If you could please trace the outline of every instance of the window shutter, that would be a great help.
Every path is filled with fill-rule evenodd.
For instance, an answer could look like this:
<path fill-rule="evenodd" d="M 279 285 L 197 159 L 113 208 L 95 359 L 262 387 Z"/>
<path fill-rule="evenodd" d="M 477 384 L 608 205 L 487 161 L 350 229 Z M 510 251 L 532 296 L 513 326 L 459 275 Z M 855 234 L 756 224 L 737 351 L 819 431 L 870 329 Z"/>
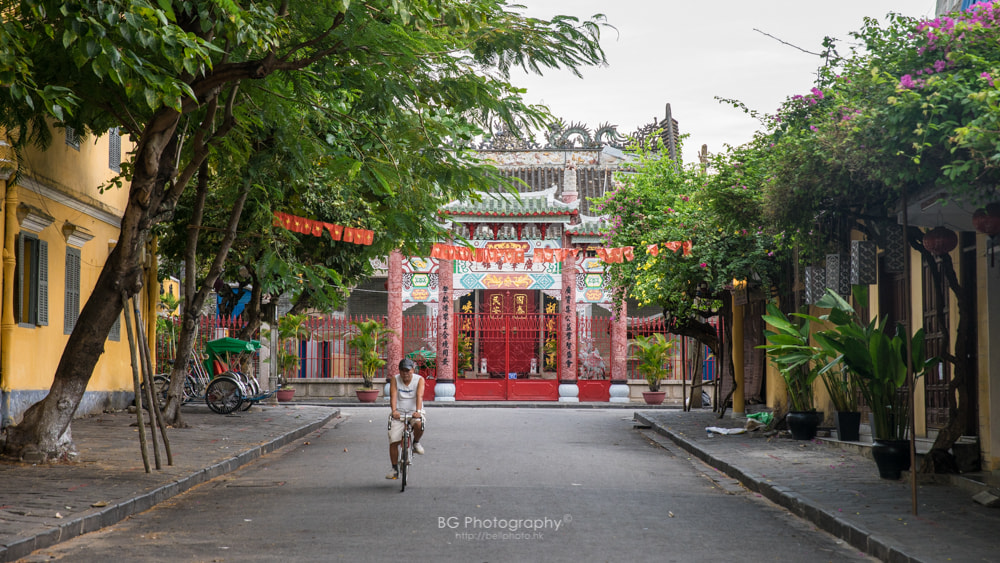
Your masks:
<path fill-rule="evenodd" d="M 113 127 L 109 132 L 109 168 L 115 172 L 121 172 L 121 137 L 119 127 Z"/>
<path fill-rule="evenodd" d="M 67 126 L 65 129 L 66 138 L 65 140 L 67 145 L 77 150 L 81 149 L 80 148 L 80 144 L 79 137 L 76 132 L 74 128 Z"/>
<path fill-rule="evenodd" d="M 74 328 L 79 315 L 80 301 L 80 284 L 81 250 L 68 247 L 66 257 L 65 303 L 64 326 L 64 334 L 71 334 Z"/>
<path fill-rule="evenodd" d="M 38 305 L 37 318 L 37 326 L 48 326 L 48 264 L 47 257 L 48 245 L 46 241 L 39 240 L 38 263 L 38 272 L 37 301 Z"/>
<path fill-rule="evenodd" d="M 109 340 L 117 342 L 121 340 L 121 315 L 119 314 L 109 333 Z"/>
<path fill-rule="evenodd" d="M 24 259 L 24 236 L 20 232 L 17 236 L 16 249 L 15 289 L 15 312 L 16 322 L 20 323 L 22 321 L 24 308 L 23 297 L 24 293 L 22 289 L 25 282 L 23 269 Z"/>

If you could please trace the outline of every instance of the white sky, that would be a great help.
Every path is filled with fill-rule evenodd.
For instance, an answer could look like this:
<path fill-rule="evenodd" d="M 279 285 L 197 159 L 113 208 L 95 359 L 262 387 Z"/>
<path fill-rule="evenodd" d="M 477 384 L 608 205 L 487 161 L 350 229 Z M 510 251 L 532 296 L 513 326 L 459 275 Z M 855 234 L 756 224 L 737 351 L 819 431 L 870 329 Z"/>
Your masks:
<path fill-rule="evenodd" d="M 568 72 L 549 72 L 544 76 L 517 74 L 512 83 L 527 89 L 526 101 L 548 105 L 553 114 L 567 122 L 582 122 L 593 131 L 605 121 L 618 126 L 619 133 L 631 133 L 639 127 L 663 118 L 667 102 L 683 134 L 689 134 L 684 150 L 684 162 L 695 162 L 702 143 L 712 152 L 720 151 L 724 144 L 738 145 L 749 141 L 760 124 L 736 108 L 715 101 L 715 96 L 738 99 L 759 112 L 773 113 L 787 96 L 809 93 L 820 59 L 757 32 L 755 28 L 809 51 L 820 53 L 824 35 L 841 39 L 841 53 L 847 53 L 848 32 L 859 29 L 865 16 L 883 19 L 889 11 L 920 18 L 934 17 L 935 0 L 842 0 L 820 4 L 782 0 L 749 1 L 717 0 L 711 2 L 656 0 L 518 0 L 532 16 L 548 18 L 556 14 L 572 15 L 582 19 L 601 12 L 617 30 L 605 29 L 601 41 L 609 63 L 608 67 L 584 69 L 582 81 Z"/>

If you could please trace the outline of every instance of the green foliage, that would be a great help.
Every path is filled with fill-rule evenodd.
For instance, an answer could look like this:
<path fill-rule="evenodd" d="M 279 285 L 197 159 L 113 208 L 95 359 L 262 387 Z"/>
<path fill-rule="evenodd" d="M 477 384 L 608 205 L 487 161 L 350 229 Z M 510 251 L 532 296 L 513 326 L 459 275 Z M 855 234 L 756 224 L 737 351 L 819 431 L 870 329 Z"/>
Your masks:
<path fill-rule="evenodd" d="M 300 340 L 307 339 L 311 336 L 306 323 L 308 315 L 287 314 L 278 319 L 277 329 L 278 345 L 274 355 L 276 368 L 280 374 L 282 384 L 292 377 L 298 369 L 299 365 L 298 345 Z M 261 336 L 266 339 L 270 337 L 270 333 L 265 331 Z"/>
<path fill-rule="evenodd" d="M 890 337 L 885 319 L 863 323 L 851 305 L 833 291 L 828 291 L 817 303 L 818 307 L 831 309 L 830 313 L 819 318 L 831 323 L 833 328 L 817 334 L 816 339 L 824 349 L 840 354 L 835 360 L 839 360 L 854 374 L 862 395 L 872 412 L 875 426 L 874 437 L 881 439 L 905 439 L 908 425 L 909 401 L 901 389 L 905 383 L 907 374 L 906 337 L 902 327 L 897 327 L 895 333 Z M 913 377 L 920 377 L 940 363 L 939 357 L 925 358 L 925 332 L 920 328 L 910 340 Z M 855 286 L 855 299 L 863 303 L 867 298 L 867 289 L 863 286 Z"/>
<path fill-rule="evenodd" d="M 471 337 L 464 332 L 459 332 L 456 338 L 457 364 L 458 375 L 462 377 L 462 372 L 473 369 L 473 343 Z"/>
<path fill-rule="evenodd" d="M 823 368 L 829 364 L 830 355 L 825 349 L 810 343 L 811 321 L 802 315 L 794 315 L 801 318 L 795 323 L 772 303 L 767 303 L 767 313 L 762 319 L 774 330 L 765 330 L 765 336 L 769 344 L 757 347 L 766 350 L 768 357 L 777 368 L 785 381 L 790 411 L 808 411 L 815 410 L 813 384 Z"/>
<path fill-rule="evenodd" d="M 364 382 L 361 389 L 368 390 L 373 389 L 373 379 L 376 371 L 386 365 L 386 360 L 382 356 L 390 337 L 396 332 L 374 319 L 370 319 L 363 321 L 352 321 L 352 325 L 355 331 L 347 342 L 349 346 L 358 351 L 361 371 Z"/>
<path fill-rule="evenodd" d="M 716 314 L 723 293 L 731 289 L 734 280 L 747 280 L 766 288 L 776 281 L 782 252 L 781 234 L 770 229 L 764 221 L 762 194 L 769 164 L 765 154 L 755 148 L 740 147 L 712 157 L 707 175 L 695 166 L 683 166 L 660 154 L 641 151 L 632 173 L 620 175 L 622 186 L 596 201 L 596 208 L 609 214 L 611 226 L 607 234 L 610 246 L 635 246 L 636 260 L 606 266 L 611 286 L 621 288 L 616 298 L 621 299 L 626 292 L 642 304 L 657 304 L 671 318 L 681 323 L 698 316 L 707 318 Z M 690 242 L 690 255 L 664 248 L 664 242 Z M 646 254 L 650 244 L 659 244 L 659 255 Z"/>
<path fill-rule="evenodd" d="M 826 253 L 831 242 L 846 239 L 845 234 L 859 219 L 867 222 L 873 235 L 879 236 L 879 222 L 885 223 L 903 190 L 912 195 L 933 189 L 947 193 L 950 200 L 981 204 L 998 199 L 1000 179 L 1000 91 L 994 77 L 1000 77 L 1000 50 L 995 39 L 1000 22 L 1000 3 L 981 3 L 972 8 L 923 22 L 892 14 L 884 25 L 868 18 L 861 30 L 851 34 L 857 42 L 845 56 L 834 56 L 818 72 L 819 78 L 810 92 L 788 98 L 761 134 L 775 160 L 766 196 L 767 208 L 798 245 L 807 262 Z"/>
<path fill-rule="evenodd" d="M 667 373 L 666 367 L 670 359 L 670 352 L 673 342 L 669 341 L 662 333 L 655 333 L 646 337 L 637 337 L 630 344 L 634 350 L 634 356 L 638 361 L 637 370 L 646 380 L 650 391 L 659 391 L 661 380 L 666 377 Z"/>
<path fill-rule="evenodd" d="M 544 359 L 543 368 L 546 371 L 556 371 L 558 368 L 558 344 L 557 339 L 554 333 L 552 333 L 545 340 L 543 348 Z"/>

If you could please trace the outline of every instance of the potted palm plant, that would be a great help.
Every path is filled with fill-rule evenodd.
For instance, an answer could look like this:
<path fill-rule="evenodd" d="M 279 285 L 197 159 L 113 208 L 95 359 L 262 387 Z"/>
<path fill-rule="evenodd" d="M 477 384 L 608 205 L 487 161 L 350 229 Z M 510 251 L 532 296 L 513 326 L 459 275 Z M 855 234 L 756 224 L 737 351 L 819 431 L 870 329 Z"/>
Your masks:
<path fill-rule="evenodd" d="M 861 415 L 858 405 L 858 393 L 855 375 L 841 365 L 840 369 L 831 369 L 822 373 L 822 378 L 836 412 L 836 427 L 839 441 L 858 441 L 860 436 L 859 432 Z"/>
<path fill-rule="evenodd" d="M 309 331 L 305 324 L 308 316 L 304 315 L 287 314 L 279 319 L 277 328 L 279 343 L 274 355 L 275 365 L 279 374 L 279 387 L 276 391 L 277 399 L 282 402 L 292 400 L 295 392 L 289 381 L 298 369 L 300 359 L 297 352 L 298 344 L 300 340 L 309 338 Z"/>
<path fill-rule="evenodd" d="M 814 382 L 825 368 L 829 369 L 831 353 L 820 346 L 812 344 L 810 340 L 813 317 L 798 312 L 791 315 L 798 318 L 793 322 L 774 303 L 769 303 L 763 319 L 773 330 L 764 330 L 768 344 L 758 347 L 765 350 L 771 362 L 775 365 L 785 381 L 788 399 L 788 412 L 786 419 L 793 438 L 807 440 L 815 437 L 821 418 L 814 405 Z"/>
<path fill-rule="evenodd" d="M 631 344 L 636 348 L 634 357 L 638 362 L 636 369 L 645 379 L 648 385 L 649 391 L 642 394 L 647 404 L 661 405 L 665 397 L 665 392 L 660 391 L 660 383 L 667 373 L 666 366 L 669 362 L 672 343 L 665 338 L 662 333 L 656 333 L 646 337 L 638 337 Z"/>
<path fill-rule="evenodd" d="M 873 454 L 881 477 L 889 479 L 900 479 L 901 471 L 909 468 L 909 449 L 907 441 L 909 414 L 909 399 L 901 390 L 906 381 L 906 334 L 898 328 L 891 337 L 885 317 L 864 324 L 853 309 L 841 296 L 829 291 L 816 305 L 832 309 L 826 317 L 834 326 L 833 330 L 824 331 L 820 338 L 824 345 L 839 352 L 846 367 L 855 374 L 858 387 L 872 414 Z M 920 328 L 910 340 L 911 360 L 914 377 L 919 377 L 941 362 L 938 358 L 925 358 L 925 332 Z M 864 302 L 867 298 L 867 287 L 854 286 L 855 301 Z"/>
<path fill-rule="evenodd" d="M 348 341 L 348 345 L 358 351 L 361 375 L 363 379 L 363 386 L 356 391 L 358 398 L 361 402 L 373 402 L 377 399 L 378 391 L 373 384 L 375 373 L 386 364 L 386 360 L 381 356 L 393 331 L 375 319 L 369 319 L 364 321 L 353 321 L 351 324 L 356 331 Z"/>

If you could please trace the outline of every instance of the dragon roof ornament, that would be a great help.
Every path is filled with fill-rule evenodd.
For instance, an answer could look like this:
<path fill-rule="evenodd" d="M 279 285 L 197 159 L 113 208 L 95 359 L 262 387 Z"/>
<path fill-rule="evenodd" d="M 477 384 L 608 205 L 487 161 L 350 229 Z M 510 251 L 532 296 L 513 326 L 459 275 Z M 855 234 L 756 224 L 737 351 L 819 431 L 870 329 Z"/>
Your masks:
<path fill-rule="evenodd" d="M 665 147 L 665 134 L 662 130 L 666 124 L 665 120 L 658 123 L 654 117 L 653 122 L 637 129 L 634 133 L 624 136 L 617 131 L 617 126 L 607 122 L 600 124 L 593 133 L 585 124 L 577 122 L 567 123 L 560 118 L 549 125 L 545 134 L 545 144 L 541 145 L 532 139 L 521 138 L 502 126 L 497 126 L 494 133 L 475 146 L 476 150 L 491 151 L 516 151 L 546 149 L 600 149 L 606 146 L 621 149 L 636 145 L 655 150 L 659 150 Z M 678 128 L 676 121 L 671 120 L 675 134 Z"/>

